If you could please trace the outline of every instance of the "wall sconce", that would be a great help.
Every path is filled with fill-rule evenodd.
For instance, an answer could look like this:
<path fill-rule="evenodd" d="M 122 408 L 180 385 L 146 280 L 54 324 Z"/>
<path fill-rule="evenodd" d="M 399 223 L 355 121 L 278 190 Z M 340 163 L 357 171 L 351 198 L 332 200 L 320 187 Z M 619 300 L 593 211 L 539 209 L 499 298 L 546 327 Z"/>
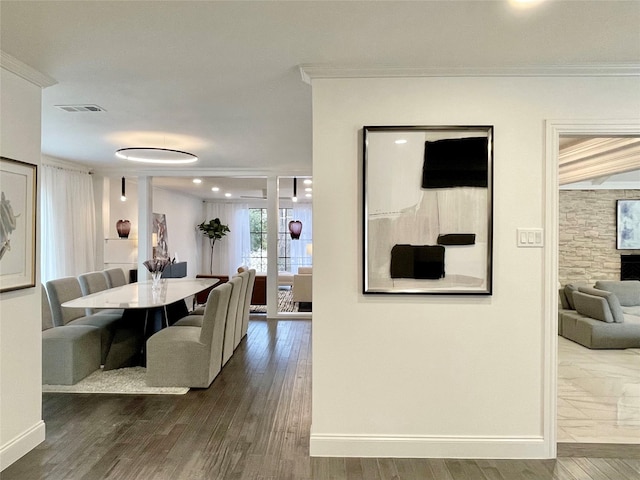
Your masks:
<path fill-rule="evenodd" d="M 121 182 L 121 201 L 126 201 L 127 199 L 125 191 L 125 178 L 123 175 Z"/>

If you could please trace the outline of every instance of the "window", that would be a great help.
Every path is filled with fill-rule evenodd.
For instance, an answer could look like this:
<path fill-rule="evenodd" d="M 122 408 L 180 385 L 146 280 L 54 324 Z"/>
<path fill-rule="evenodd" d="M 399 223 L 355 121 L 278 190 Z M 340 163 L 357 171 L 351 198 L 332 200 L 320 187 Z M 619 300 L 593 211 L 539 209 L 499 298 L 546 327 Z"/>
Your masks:
<path fill-rule="evenodd" d="M 267 212 L 266 208 L 249 208 L 249 215 L 250 249 L 250 258 L 245 260 L 249 267 L 254 269 L 259 272 L 267 272 Z"/>
<path fill-rule="evenodd" d="M 280 208 L 279 211 L 278 234 L 278 271 L 291 271 L 291 239 L 288 228 L 289 221 L 292 220 L 292 208 Z"/>
<path fill-rule="evenodd" d="M 250 268 L 254 268 L 260 272 L 266 272 L 268 263 L 267 254 L 267 208 L 249 208 L 250 234 L 250 243 L 251 249 L 250 258 L 246 260 Z M 278 233 L 278 271 L 291 271 L 292 265 L 292 256 L 291 239 L 289 234 L 288 225 L 292 218 L 293 210 L 290 208 L 279 208 Z"/>

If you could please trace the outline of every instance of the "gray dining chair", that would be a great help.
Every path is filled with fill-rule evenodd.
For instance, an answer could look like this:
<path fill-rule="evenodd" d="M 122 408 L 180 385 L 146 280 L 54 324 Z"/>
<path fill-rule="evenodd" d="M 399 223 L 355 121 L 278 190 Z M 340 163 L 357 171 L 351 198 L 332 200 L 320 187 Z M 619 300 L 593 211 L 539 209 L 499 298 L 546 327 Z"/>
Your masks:
<path fill-rule="evenodd" d="M 153 335 L 147 340 L 146 356 L 146 382 L 148 386 L 169 387 L 207 388 L 221 370 L 226 317 L 233 285 L 227 283 L 211 290 L 206 304 L 201 327 L 193 326 L 171 326 L 163 329 Z"/>
<path fill-rule="evenodd" d="M 249 273 L 248 283 L 244 301 L 243 310 L 243 314 L 241 332 L 241 339 L 247 336 L 250 313 L 250 307 L 252 294 L 256 276 L 256 269 L 250 269 L 248 273 Z"/>
<path fill-rule="evenodd" d="M 236 315 L 236 320 L 234 328 L 234 349 L 238 347 L 242 339 L 242 327 L 244 315 L 244 305 L 248 295 L 250 299 L 252 290 L 248 290 L 250 277 L 250 274 L 248 270 L 244 270 L 236 275 L 242 279 L 242 286 L 240 292 L 240 296 L 239 303 Z"/>
<path fill-rule="evenodd" d="M 76 277 L 66 277 L 46 282 L 46 288 L 51 308 L 54 326 L 60 327 L 71 325 L 90 325 L 100 329 L 101 339 L 101 361 L 104 365 L 114 336 L 116 322 L 123 316 L 110 313 L 99 313 L 87 315 L 85 309 L 81 308 L 76 308 L 62 307 L 62 304 L 68 301 L 73 300 L 82 296 L 82 292 L 79 281 Z"/>
<path fill-rule="evenodd" d="M 112 288 L 124 285 L 128 283 L 126 279 L 124 271 L 120 268 L 114 268 L 108 269 L 102 272 L 105 277 L 107 281 L 108 288 Z"/>
<path fill-rule="evenodd" d="M 100 330 L 96 327 L 88 325 L 68 326 L 54 327 L 51 309 L 44 285 L 42 285 L 42 383 L 48 385 L 73 385 L 100 368 L 101 345 Z"/>
<path fill-rule="evenodd" d="M 244 306 L 244 300 L 241 296 L 243 281 L 241 277 L 237 276 L 228 281 L 232 286 L 232 291 L 230 299 L 226 322 L 223 349 L 222 364 L 224 367 L 233 354 L 235 347 L 235 333 L 237 314 L 238 310 Z"/>
<path fill-rule="evenodd" d="M 80 284 L 81 290 L 83 295 L 87 295 L 106 290 L 109 288 L 106 276 L 102 270 L 93 272 L 82 274 L 77 277 Z M 122 316 L 124 309 L 86 309 L 86 314 L 89 315 L 100 312 L 101 313 L 108 313 Z"/>
<path fill-rule="evenodd" d="M 227 315 L 225 323 L 222 362 L 222 367 L 226 364 L 233 354 L 235 345 L 234 343 L 236 323 L 238 310 L 244 308 L 244 299 L 241 294 L 243 280 L 241 276 L 236 276 L 228 282 L 232 287 Z M 203 314 L 197 314 L 191 313 L 175 322 L 172 326 L 192 326 L 201 327 L 203 322 L 205 305 L 202 309 Z"/>

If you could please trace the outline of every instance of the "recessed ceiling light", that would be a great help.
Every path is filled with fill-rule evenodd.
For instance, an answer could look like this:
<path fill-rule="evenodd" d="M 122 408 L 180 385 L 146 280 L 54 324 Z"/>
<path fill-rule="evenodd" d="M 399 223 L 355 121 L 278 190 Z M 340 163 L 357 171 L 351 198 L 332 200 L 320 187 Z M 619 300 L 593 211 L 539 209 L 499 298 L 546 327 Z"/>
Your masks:
<path fill-rule="evenodd" d="M 310 185 L 312 184 L 312 180 L 310 179 L 306 179 L 302 182 L 306 185 Z"/>
<path fill-rule="evenodd" d="M 398 145 L 402 144 L 406 144 L 407 142 L 407 140 L 405 139 L 397 139 L 396 141 L 395 139 L 395 144 L 399 144 Z"/>
<path fill-rule="evenodd" d="M 305 192 L 312 192 L 312 188 L 308 187 L 306 189 L 305 187 Z"/>
<path fill-rule="evenodd" d="M 535 6 L 541 3 L 545 0 L 510 0 L 510 2 L 514 7 L 519 8 L 527 8 Z"/>
<path fill-rule="evenodd" d="M 213 187 L 210 189 L 214 192 L 218 192 L 220 190 L 219 187 Z"/>
<path fill-rule="evenodd" d="M 195 178 L 191 181 L 195 184 L 201 184 L 202 182 L 202 180 L 198 178 Z"/>
<path fill-rule="evenodd" d="M 310 198 L 312 197 L 312 194 L 311 193 L 307 193 L 306 192 L 305 197 Z"/>
<path fill-rule="evenodd" d="M 232 194 L 228 192 L 224 194 L 226 198 L 227 197 L 231 197 L 232 195 Z"/>
<path fill-rule="evenodd" d="M 191 153 L 175 150 L 150 147 L 133 147 L 120 149 L 114 154 L 118 157 L 126 160 L 145 163 L 162 164 L 184 164 L 196 162 L 199 158 Z"/>

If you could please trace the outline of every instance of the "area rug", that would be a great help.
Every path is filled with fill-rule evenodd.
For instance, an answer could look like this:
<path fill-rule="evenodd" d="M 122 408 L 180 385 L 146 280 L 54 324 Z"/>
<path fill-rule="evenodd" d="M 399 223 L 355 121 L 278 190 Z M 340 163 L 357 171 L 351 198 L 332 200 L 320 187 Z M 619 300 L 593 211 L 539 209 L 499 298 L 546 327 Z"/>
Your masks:
<path fill-rule="evenodd" d="M 104 371 L 101 369 L 94 372 L 90 375 L 74 385 L 43 385 L 43 392 L 48 393 L 89 393 L 112 394 L 157 394 L 182 395 L 188 392 L 190 388 L 184 387 L 148 387 L 145 380 L 146 376 L 146 369 L 143 367 L 129 367 Z"/>
<path fill-rule="evenodd" d="M 297 306 L 293 301 L 293 294 L 291 289 L 286 287 L 278 289 L 278 312 L 294 312 L 298 311 Z M 266 305 L 250 305 L 250 313 L 266 313 Z"/>

